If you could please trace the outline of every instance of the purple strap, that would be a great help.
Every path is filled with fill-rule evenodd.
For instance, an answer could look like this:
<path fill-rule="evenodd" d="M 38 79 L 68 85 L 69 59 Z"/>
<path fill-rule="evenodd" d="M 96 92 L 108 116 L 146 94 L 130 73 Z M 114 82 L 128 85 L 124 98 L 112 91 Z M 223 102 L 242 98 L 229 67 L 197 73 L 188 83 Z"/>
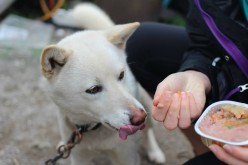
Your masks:
<path fill-rule="evenodd" d="M 237 87 L 228 93 L 224 98 L 224 100 L 225 100 L 229 99 L 232 95 L 238 92 L 243 92 L 247 90 L 248 90 L 248 83 L 246 84 L 244 84 Z"/>
<path fill-rule="evenodd" d="M 227 100 L 234 94 L 238 92 L 240 92 L 240 87 L 236 87 L 236 88 L 232 90 L 226 95 L 225 96 L 223 99 L 223 100 Z"/>
<path fill-rule="evenodd" d="M 242 53 L 234 43 L 226 36 L 219 30 L 212 17 L 207 13 L 203 10 L 200 4 L 199 0 L 193 0 L 200 11 L 203 18 L 211 31 L 218 41 L 222 46 L 229 54 L 238 65 L 247 78 L 248 78 L 248 60 Z"/>

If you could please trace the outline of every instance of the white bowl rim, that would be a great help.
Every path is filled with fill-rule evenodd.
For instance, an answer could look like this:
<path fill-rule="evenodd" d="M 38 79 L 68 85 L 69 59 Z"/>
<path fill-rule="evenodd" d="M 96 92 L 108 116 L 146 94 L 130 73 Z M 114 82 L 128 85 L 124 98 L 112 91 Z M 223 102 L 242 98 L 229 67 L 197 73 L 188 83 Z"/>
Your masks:
<path fill-rule="evenodd" d="M 200 135 L 203 137 L 220 142 L 227 144 L 233 145 L 237 145 L 241 146 L 242 145 L 248 145 L 248 140 L 239 142 L 234 142 L 225 140 L 208 135 L 202 132 L 199 128 L 199 124 L 202 120 L 213 107 L 220 105 L 230 104 L 240 106 L 247 108 L 248 108 L 248 104 L 238 102 L 234 101 L 224 100 L 226 101 L 219 101 L 212 104 L 208 106 L 202 114 L 197 121 L 194 126 L 195 131 Z"/>

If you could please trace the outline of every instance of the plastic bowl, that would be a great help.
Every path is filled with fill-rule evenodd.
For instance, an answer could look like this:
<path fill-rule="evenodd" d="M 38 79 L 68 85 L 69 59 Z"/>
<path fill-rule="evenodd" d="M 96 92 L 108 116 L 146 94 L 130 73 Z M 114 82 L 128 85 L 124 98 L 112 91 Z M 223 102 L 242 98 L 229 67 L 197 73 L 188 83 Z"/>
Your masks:
<path fill-rule="evenodd" d="M 248 138 L 242 141 L 230 140 L 226 138 L 217 137 L 212 135 L 206 131 L 204 133 L 203 131 L 200 124 L 204 121 L 204 118 L 206 120 L 207 115 L 210 115 L 210 113 L 215 111 L 228 105 L 241 108 L 246 111 L 247 110 L 248 112 L 248 104 L 232 101 L 221 101 L 214 103 L 207 107 L 206 109 L 197 121 L 194 128 L 195 128 L 195 130 L 201 137 L 202 142 L 207 146 L 211 145 L 212 144 L 216 144 L 220 146 L 223 146 L 224 144 L 228 144 L 240 146 L 248 146 Z M 215 134 L 218 134 L 218 132 L 221 134 L 225 134 L 225 130 L 229 130 L 223 126 L 223 129 L 215 132 Z M 247 127 L 248 130 L 248 123 L 245 123 L 243 126 Z M 210 127 L 215 127 L 215 124 L 213 124 L 208 127 L 210 130 Z M 235 129 L 231 131 L 234 131 L 235 133 L 235 130 L 237 127 L 236 126 L 232 128 L 229 129 Z M 231 138 L 236 138 L 237 135 L 233 133 L 233 137 Z M 248 133 L 244 131 L 240 134 L 247 134 Z M 227 121 L 229 119 L 227 118 L 223 118 Z M 240 131 L 239 130 L 239 135 L 240 133 Z M 226 136 L 229 137 L 231 136 Z"/>

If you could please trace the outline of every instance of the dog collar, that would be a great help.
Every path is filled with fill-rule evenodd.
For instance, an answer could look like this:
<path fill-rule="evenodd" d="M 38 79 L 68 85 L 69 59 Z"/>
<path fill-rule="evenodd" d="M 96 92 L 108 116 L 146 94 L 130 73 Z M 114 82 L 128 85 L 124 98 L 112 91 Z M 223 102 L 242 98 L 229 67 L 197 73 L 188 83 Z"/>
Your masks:
<path fill-rule="evenodd" d="M 95 123 L 93 124 L 89 124 L 81 125 L 75 124 L 76 128 L 82 133 L 88 132 L 89 131 L 98 129 L 102 124 L 100 123 Z"/>
<path fill-rule="evenodd" d="M 70 119 L 66 117 L 65 120 L 68 127 L 72 130 L 78 129 L 80 132 L 80 133 L 84 133 L 89 131 L 98 129 L 102 124 L 103 123 L 98 122 L 100 123 L 90 123 L 82 125 L 78 124 L 75 124 L 69 120 Z"/>

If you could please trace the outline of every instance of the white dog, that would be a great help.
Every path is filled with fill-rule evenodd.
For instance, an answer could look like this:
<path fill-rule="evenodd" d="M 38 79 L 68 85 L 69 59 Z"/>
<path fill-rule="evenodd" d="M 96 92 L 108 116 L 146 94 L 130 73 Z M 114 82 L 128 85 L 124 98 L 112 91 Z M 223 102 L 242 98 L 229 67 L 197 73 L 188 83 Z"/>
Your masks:
<path fill-rule="evenodd" d="M 59 108 L 58 117 L 62 140 L 66 142 L 69 138 L 74 127 L 80 127 L 84 129 L 83 140 L 72 150 L 71 159 L 71 165 L 86 165 L 91 164 L 92 159 L 98 157 L 102 152 L 111 158 L 113 165 L 140 165 L 140 160 L 138 152 L 139 147 L 138 143 L 143 140 L 150 160 L 156 163 L 165 163 L 165 155 L 158 146 L 152 129 L 151 118 L 147 117 L 146 110 L 150 110 L 152 106 L 152 102 L 150 97 L 142 87 L 137 83 L 126 62 L 125 45 L 127 40 L 139 25 L 139 22 L 121 25 L 114 25 L 105 13 L 95 6 L 88 4 L 81 5 L 66 15 L 62 16 L 62 24 L 67 25 L 85 27 L 84 24 L 88 25 L 87 27 L 100 29 L 100 25 L 104 30 L 84 30 L 76 33 L 63 39 L 55 45 L 50 45 L 43 50 L 41 57 L 41 64 L 42 72 L 48 83 L 46 87 L 52 99 Z M 144 128 L 144 122 L 147 126 L 143 131 L 136 132 Z M 130 133 L 135 135 L 127 137 Z M 91 22 L 84 21 L 89 19 Z"/>

